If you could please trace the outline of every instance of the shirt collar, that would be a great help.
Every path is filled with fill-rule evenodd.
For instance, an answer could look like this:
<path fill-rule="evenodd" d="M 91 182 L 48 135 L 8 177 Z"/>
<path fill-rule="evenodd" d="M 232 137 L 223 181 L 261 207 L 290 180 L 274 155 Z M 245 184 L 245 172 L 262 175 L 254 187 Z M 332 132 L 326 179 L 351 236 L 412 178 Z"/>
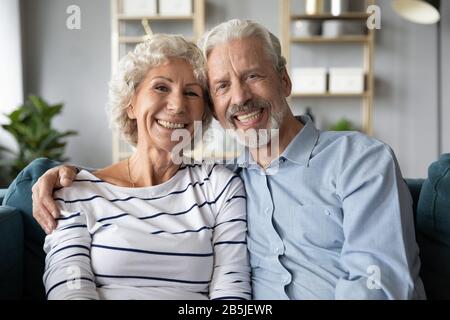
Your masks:
<path fill-rule="evenodd" d="M 289 144 L 280 157 L 283 157 L 293 162 L 303 166 L 308 166 L 311 155 L 317 143 L 319 136 L 319 130 L 315 126 L 309 116 L 301 116 L 296 118 L 304 124 L 304 126 L 302 129 Z"/>
<path fill-rule="evenodd" d="M 283 158 L 303 166 L 308 166 L 311 155 L 319 137 L 319 130 L 315 126 L 309 116 L 298 116 L 297 119 L 305 125 L 302 129 L 289 144 L 279 158 Z M 248 148 L 245 148 L 237 159 L 237 164 L 242 167 L 250 168 L 254 166 L 259 167 L 254 160 Z"/>

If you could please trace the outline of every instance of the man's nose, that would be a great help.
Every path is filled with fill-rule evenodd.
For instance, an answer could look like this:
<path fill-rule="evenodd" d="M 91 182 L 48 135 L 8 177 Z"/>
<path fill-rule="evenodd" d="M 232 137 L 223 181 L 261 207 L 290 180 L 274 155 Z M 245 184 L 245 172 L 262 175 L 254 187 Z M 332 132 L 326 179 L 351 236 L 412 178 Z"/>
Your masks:
<path fill-rule="evenodd" d="M 243 105 L 245 105 L 252 97 L 252 93 L 250 89 L 247 84 L 240 82 L 233 84 L 232 86 L 231 95 L 232 104 Z"/>

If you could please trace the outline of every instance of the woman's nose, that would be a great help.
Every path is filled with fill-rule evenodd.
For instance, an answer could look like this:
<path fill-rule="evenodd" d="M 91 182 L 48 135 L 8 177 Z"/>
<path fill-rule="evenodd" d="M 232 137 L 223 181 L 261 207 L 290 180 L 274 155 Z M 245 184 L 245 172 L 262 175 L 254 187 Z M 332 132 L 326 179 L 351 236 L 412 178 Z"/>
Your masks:
<path fill-rule="evenodd" d="M 177 93 L 173 92 L 169 98 L 168 104 L 167 106 L 168 110 L 176 114 L 183 113 L 185 110 L 185 99 L 183 94 L 181 93 Z"/>

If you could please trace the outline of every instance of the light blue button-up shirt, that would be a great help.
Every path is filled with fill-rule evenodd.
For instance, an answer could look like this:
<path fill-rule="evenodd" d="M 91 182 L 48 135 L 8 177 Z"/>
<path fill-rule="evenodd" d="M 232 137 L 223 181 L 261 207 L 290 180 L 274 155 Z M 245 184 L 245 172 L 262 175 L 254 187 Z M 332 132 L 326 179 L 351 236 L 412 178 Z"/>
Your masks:
<path fill-rule="evenodd" d="M 413 222 L 412 200 L 408 189 L 402 178 L 395 156 L 389 147 L 377 140 L 355 132 L 322 132 L 316 129 L 308 117 L 301 117 L 304 127 L 291 142 L 285 151 L 265 170 L 255 163 L 247 149 L 237 161 L 243 168 L 240 172 L 247 192 L 248 236 L 247 240 L 252 270 L 253 299 L 410 299 L 425 298 L 423 285 L 419 277 L 420 263 Z"/>

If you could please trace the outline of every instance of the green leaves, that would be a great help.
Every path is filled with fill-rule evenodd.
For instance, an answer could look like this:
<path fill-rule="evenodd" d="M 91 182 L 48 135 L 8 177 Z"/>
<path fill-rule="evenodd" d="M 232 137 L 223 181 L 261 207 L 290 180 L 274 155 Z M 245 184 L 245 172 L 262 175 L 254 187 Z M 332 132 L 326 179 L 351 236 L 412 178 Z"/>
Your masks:
<path fill-rule="evenodd" d="M 70 131 L 60 132 L 52 128 L 51 123 L 53 118 L 62 112 L 63 104 L 48 105 L 43 99 L 37 96 L 31 95 L 25 103 L 16 110 L 6 115 L 9 120 L 8 124 L 2 125 L 3 129 L 9 132 L 15 139 L 20 150 L 14 154 L 15 158 L 11 159 L 5 159 L 0 161 L 0 170 L 4 172 L 9 171 L 10 178 L 14 178 L 25 166 L 38 157 L 46 157 L 60 161 L 66 161 L 63 157 L 65 151 L 66 143 L 63 139 L 77 134 L 77 131 Z M 0 146 L 0 152 L 13 153 L 4 147 Z"/>
<path fill-rule="evenodd" d="M 343 118 L 329 128 L 330 131 L 351 131 L 355 130 L 352 123 L 348 120 L 344 118 Z"/>

